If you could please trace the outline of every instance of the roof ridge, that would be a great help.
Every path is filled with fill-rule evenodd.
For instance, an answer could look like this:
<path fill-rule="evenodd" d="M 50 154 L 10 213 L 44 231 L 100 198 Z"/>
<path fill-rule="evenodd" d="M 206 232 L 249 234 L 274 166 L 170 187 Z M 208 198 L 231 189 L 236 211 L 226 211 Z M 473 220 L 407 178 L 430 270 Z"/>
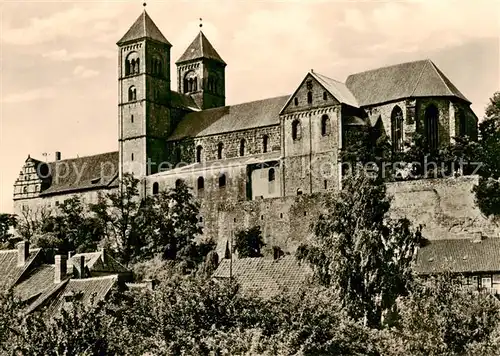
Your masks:
<path fill-rule="evenodd" d="M 432 60 L 428 59 L 428 63 L 430 63 L 432 68 L 433 68 L 435 73 L 437 74 L 439 78 L 442 82 L 448 91 L 450 96 L 455 96 L 455 95 L 451 89 L 445 81 L 434 63 L 433 64 Z"/>
<path fill-rule="evenodd" d="M 70 280 L 73 282 L 87 282 L 95 280 L 115 279 L 118 279 L 119 275 L 117 274 L 111 274 L 113 275 L 100 276 L 85 278 L 79 279 L 81 278 L 71 278 Z"/>
<path fill-rule="evenodd" d="M 310 73 L 315 74 L 321 77 L 323 77 L 336 82 L 342 84 L 346 85 L 345 84 L 345 82 L 340 81 L 336 79 L 335 79 L 323 74 L 315 72 L 312 72 Z"/>
<path fill-rule="evenodd" d="M 363 71 L 358 72 L 350 74 L 348 77 L 360 74 L 367 73 L 374 71 L 377 71 L 381 69 L 395 67 L 412 63 L 423 62 L 427 61 L 429 59 L 420 59 L 418 60 L 410 61 L 388 65 L 383 66 L 370 69 Z"/>

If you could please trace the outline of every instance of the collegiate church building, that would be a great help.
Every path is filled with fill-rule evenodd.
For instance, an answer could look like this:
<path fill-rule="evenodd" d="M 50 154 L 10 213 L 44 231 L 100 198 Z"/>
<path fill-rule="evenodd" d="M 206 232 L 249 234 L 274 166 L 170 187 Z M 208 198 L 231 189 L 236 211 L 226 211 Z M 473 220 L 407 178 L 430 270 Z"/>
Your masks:
<path fill-rule="evenodd" d="M 378 127 L 391 139 L 395 151 L 401 150 L 416 132 L 422 133 L 433 148 L 448 144 L 454 136 L 477 136 L 477 118 L 470 108 L 471 104 L 431 60 L 421 60 L 389 66 L 350 75 L 344 83 L 310 70 L 296 88 L 290 88 L 291 95 L 227 106 L 225 102 L 225 62 L 201 31 L 175 63 L 177 74 L 176 91 L 171 89 L 171 45 L 145 11 L 118 42 L 119 124 L 118 151 L 80 158 L 62 159 L 60 153 L 56 153 L 56 161 L 46 163 L 29 156 L 14 185 L 14 203 L 17 213 L 24 207 L 33 210 L 43 207 L 52 208 L 69 197 L 78 195 L 86 202 L 95 202 L 98 193 L 117 189 L 120 176 L 128 172 L 141 179 L 141 194 L 152 195 L 172 187 L 181 179 L 191 186 L 202 207 L 200 219 L 205 234 L 218 240 L 218 250 L 223 250 L 231 233 L 239 228 L 261 225 L 268 243 L 285 249 L 292 248 L 307 233 L 308 221 L 317 211 L 322 193 L 338 190 L 340 181 L 339 154 L 344 144 L 346 130 L 362 126 Z"/>

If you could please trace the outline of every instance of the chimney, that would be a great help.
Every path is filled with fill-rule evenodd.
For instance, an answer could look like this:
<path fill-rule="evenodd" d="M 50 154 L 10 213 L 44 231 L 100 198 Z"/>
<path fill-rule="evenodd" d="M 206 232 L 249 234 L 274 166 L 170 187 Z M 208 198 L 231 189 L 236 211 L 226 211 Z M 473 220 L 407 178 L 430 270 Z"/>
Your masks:
<path fill-rule="evenodd" d="M 66 278 L 67 272 L 67 259 L 66 255 L 56 255 L 55 258 L 55 266 L 54 283 L 60 283 Z"/>
<path fill-rule="evenodd" d="M 85 256 L 83 255 L 77 256 L 75 266 L 77 266 L 77 274 L 79 279 L 81 279 L 85 278 Z"/>
<path fill-rule="evenodd" d="M 106 257 L 105 249 L 102 247 L 98 249 L 101 254 L 101 258 L 104 266 L 105 265 L 107 264 Z"/>
<path fill-rule="evenodd" d="M 29 256 L 29 242 L 25 241 L 24 241 L 17 243 L 17 250 L 18 254 L 17 261 L 17 266 L 24 266 Z"/>
<path fill-rule="evenodd" d="M 55 161 L 60 161 L 61 159 L 61 153 L 60 151 L 56 151 L 55 154 Z"/>

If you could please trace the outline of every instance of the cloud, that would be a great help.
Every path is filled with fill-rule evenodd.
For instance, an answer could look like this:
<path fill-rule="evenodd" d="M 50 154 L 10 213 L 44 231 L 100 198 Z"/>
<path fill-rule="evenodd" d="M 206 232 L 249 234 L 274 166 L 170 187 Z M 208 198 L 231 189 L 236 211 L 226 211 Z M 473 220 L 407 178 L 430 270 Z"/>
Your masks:
<path fill-rule="evenodd" d="M 99 73 L 98 71 L 87 68 L 83 66 L 80 65 L 74 68 L 73 75 L 74 73 L 75 77 L 84 78 L 84 79 L 94 77 L 98 75 Z"/>
<path fill-rule="evenodd" d="M 56 90 L 52 87 L 45 87 L 43 88 L 39 88 L 26 91 L 22 93 L 15 93 L 5 96 L 2 100 L 3 103 L 17 103 L 28 102 L 45 99 L 50 99 L 56 96 Z"/>
<path fill-rule="evenodd" d="M 45 17 L 32 17 L 24 27 L 17 27 L 6 20 L 2 27 L 3 32 L 0 40 L 5 43 L 19 46 L 23 45 L 27 46 L 55 41 L 64 38 L 93 38 L 93 41 L 106 40 L 117 37 L 116 18 L 121 16 L 121 12 L 117 12 L 117 7 L 109 7 L 113 4 L 101 3 L 96 6 L 95 4 L 86 8 L 82 7 L 73 7 L 63 11 L 57 12 Z M 123 7 L 119 9 L 123 11 L 127 8 Z"/>
<path fill-rule="evenodd" d="M 109 50 L 96 50 L 83 52 L 76 52 L 70 53 L 65 49 L 61 49 L 52 51 L 42 54 L 42 57 L 50 59 L 56 61 L 63 61 L 84 60 L 102 58 L 116 58 L 116 52 Z"/>

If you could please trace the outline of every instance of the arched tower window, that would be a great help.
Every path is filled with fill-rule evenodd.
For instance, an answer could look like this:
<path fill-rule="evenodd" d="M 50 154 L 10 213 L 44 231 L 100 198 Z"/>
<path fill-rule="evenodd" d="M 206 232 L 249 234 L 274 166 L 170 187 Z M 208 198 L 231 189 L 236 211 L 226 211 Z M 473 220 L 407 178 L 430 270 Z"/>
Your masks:
<path fill-rule="evenodd" d="M 245 147 L 246 143 L 245 139 L 242 139 L 240 142 L 240 151 L 239 149 L 240 156 L 244 156 L 245 154 Z"/>
<path fill-rule="evenodd" d="M 431 104 L 426 108 L 425 112 L 424 123 L 425 135 L 429 149 L 434 149 L 438 148 L 439 144 L 439 111 L 435 105 Z"/>
<path fill-rule="evenodd" d="M 197 183 L 197 189 L 200 190 L 204 189 L 204 178 L 200 176 L 199 178 L 198 176 Z"/>
<path fill-rule="evenodd" d="M 198 82 L 197 77 L 194 77 L 193 80 L 193 91 L 197 91 L 198 90 L 198 86 L 197 84 Z"/>
<path fill-rule="evenodd" d="M 153 184 L 153 194 L 155 195 L 159 193 L 159 184 L 160 183 L 156 182 L 154 183 Z"/>
<path fill-rule="evenodd" d="M 270 168 L 268 172 L 268 180 L 269 182 L 273 182 L 275 179 L 275 170 L 274 168 Z"/>
<path fill-rule="evenodd" d="M 403 148 L 403 114 L 402 110 L 399 106 L 395 106 L 392 111 L 391 116 L 391 126 L 392 144 L 394 152 L 400 152 Z"/>
<path fill-rule="evenodd" d="M 201 162 L 202 156 L 202 146 L 198 145 L 200 146 L 197 146 L 196 151 L 196 162 Z"/>
<path fill-rule="evenodd" d="M 330 121 L 328 115 L 326 115 L 326 114 L 322 116 L 321 123 L 321 132 L 322 136 L 325 136 L 329 134 L 330 128 Z"/>
<path fill-rule="evenodd" d="M 184 77 L 184 82 L 183 80 L 184 86 L 183 91 L 184 93 L 188 93 L 194 91 L 195 89 L 195 80 L 196 82 L 195 72 L 193 71 L 188 71 Z"/>
<path fill-rule="evenodd" d="M 269 138 L 266 134 L 265 136 L 264 134 L 262 143 L 263 147 L 263 153 L 266 153 L 268 150 L 268 142 Z"/>
<path fill-rule="evenodd" d="M 133 101 L 137 100 L 136 90 L 135 86 L 130 86 L 128 92 L 128 101 Z"/>
<path fill-rule="evenodd" d="M 226 186 L 226 176 L 225 174 L 221 174 L 219 177 L 219 187 L 221 188 Z"/>
<path fill-rule="evenodd" d="M 308 91 L 307 96 L 307 100 L 308 104 L 312 104 L 312 92 L 310 91 Z"/>
<path fill-rule="evenodd" d="M 130 75 L 134 74 L 139 73 L 139 64 L 140 62 L 138 53 L 134 51 L 128 54 L 125 59 L 125 75 Z"/>
<path fill-rule="evenodd" d="M 218 145 L 217 150 L 217 157 L 218 159 L 222 159 L 223 155 L 223 148 L 224 146 L 222 142 L 221 141 Z"/>
<path fill-rule="evenodd" d="M 292 139 L 295 140 L 299 140 L 301 137 L 301 125 L 299 120 L 294 120 L 292 123 Z"/>
<path fill-rule="evenodd" d="M 135 64 L 135 68 L 134 73 L 136 74 L 140 72 L 140 60 L 141 59 L 137 58 Z"/>

